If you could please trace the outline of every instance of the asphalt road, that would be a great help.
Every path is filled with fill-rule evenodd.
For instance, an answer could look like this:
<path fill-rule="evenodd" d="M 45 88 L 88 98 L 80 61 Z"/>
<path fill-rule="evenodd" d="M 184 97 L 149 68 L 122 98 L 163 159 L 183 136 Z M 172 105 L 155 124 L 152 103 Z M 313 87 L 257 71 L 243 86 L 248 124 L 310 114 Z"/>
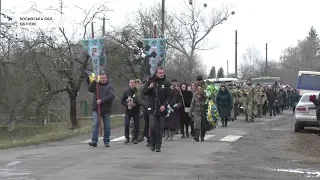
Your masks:
<path fill-rule="evenodd" d="M 145 146 L 145 142 L 135 145 L 123 145 L 123 128 L 112 130 L 112 137 L 111 148 L 105 148 L 102 143 L 96 148 L 89 147 L 86 141 L 90 139 L 90 135 L 76 137 L 60 142 L 46 144 L 38 146 L 33 146 L 0 151 L 0 180 L 52 180 L 56 179 L 71 180 L 104 180 L 108 179 L 113 180 L 185 180 L 226 179 L 230 180 L 241 179 L 276 179 L 280 180 L 285 179 L 320 179 L 320 137 L 316 134 L 320 131 L 308 130 L 301 133 L 293 133 L 294 126 L 292 116 L 288 113 L 275 117 L 268 117 L 257 119 L 255 123 L 246 124 L 241 116 L 238 121 L 230 122 L 227 128 L 219 127 L 215 130 L 210 132 L 204 142 L 196 142 L 191 139 L 180 139 L 180 135 L 173 141 L 164 141 L 161 153 L 152 152 Z"/>

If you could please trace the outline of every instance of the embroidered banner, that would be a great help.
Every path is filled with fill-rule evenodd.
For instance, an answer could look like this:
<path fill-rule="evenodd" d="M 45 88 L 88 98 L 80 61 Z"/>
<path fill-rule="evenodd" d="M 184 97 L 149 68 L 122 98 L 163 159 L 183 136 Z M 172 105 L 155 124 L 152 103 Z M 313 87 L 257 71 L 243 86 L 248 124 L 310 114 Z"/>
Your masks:
<path fill-rule="evenodd" d="M 92 39 L 82 40 L 83 48 L 87 51 L 89 56 L 91 57 L 93 68 L 93 72 L 97 75 L 99 75 L 101 71 L 105 69 L 106 67 L 106 59 L 104 47 L 104 42 L 105 38 L 101 37 L 102 38 L 96 38 Z"/>
<path fill-rule="evenodd" d="M 155 73 L 156 68 L 161 67 L 163 67 L 165 63 L 166 47 L 166 39 L 164 38 L 153 38 L 151 39 L 143 39 L 144 47 L 147 45 L 151 46 L 150 47 L 150 49 L 147 53 L 147 55 L 151 54 L 152 52 L 156 52 L 157 56 L 154 59 L 152 56 L 149 60 L 150 67 L 150 71 L 151 75 Z"/>

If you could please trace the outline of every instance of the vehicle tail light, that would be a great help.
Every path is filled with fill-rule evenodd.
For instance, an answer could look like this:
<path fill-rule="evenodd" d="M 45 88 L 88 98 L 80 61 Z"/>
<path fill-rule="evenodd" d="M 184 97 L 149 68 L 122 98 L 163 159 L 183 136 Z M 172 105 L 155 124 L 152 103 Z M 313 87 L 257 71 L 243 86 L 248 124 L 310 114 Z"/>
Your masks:
<path fill-rule="evenodd" d="M 297 106 L 296 109 L 296 111 L 307 111 L 307 108 L 303 106 Z"/>

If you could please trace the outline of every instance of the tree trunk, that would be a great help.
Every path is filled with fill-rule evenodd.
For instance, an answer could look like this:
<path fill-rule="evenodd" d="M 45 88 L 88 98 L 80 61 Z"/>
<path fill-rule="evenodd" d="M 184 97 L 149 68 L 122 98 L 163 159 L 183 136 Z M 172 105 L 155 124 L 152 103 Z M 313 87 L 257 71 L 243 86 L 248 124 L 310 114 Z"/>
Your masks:
<path fill-rule="evenodd" d="M 69 94 L 69 99 L 70 103 L 69 101 L 70 109 L 70 115 L 71 125 L 71 129 L 76 129 L 78 127 L 77 114 L 77 96 L 74 96 Z"/>

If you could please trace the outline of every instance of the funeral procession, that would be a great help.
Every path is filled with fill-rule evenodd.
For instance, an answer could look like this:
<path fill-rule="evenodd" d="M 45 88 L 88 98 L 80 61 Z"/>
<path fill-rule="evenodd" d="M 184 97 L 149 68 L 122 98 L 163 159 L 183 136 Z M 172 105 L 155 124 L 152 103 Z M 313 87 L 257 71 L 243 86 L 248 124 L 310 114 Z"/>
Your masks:
<path fill-rule="evenodd" d="M 320 35 L 319 12 L 320 0 L 280 0 L 95 0 L 89 1 L 77 0 L 0 0 L 0 34 L 1 38 L 0 63 L 0 180 L 218 180 L 320 180 Z"/>

